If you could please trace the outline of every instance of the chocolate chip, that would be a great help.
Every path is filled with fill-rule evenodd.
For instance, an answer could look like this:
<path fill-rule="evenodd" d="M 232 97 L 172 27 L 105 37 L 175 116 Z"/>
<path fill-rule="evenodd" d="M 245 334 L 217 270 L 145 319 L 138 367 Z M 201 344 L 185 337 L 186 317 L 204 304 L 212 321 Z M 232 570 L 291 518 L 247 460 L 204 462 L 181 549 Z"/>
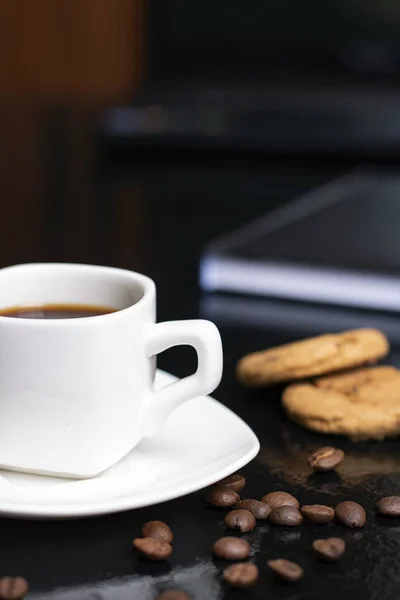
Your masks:
<path fill-rule="evenodd" d="M 142 528 L 142 537 L 151 537 L 157 539 L 166 541 L 171 543 L 173 539 L 173 534 L 171 530 L 168 525 L 161 521 L 156 520 L 147 522 Z"/>
<path fill-rule="evenodd" d="M 241 563 L 231 565 L 224 570 L 223 575 L 224 581 L 233 587 L 238 588 L 247 588 L 253 586 L 257 582 L 259 575 L 259 571 L 257 566 L 249 562 Z"/>
<path fill-rule="evenodd" d="M 315 504 L 317 505 L 306 505 L 301 507 L 300 511 L 305 520 L 309 523 L 314 524 L 324 524 L 328 523 L 333 520 L 335 515 L 335 511 L 332 507 L 321 505 Z"/>
<path fill-rule="evenodd" d="M 291 561 L 284 559 L 277 559 L 273 560 L 269 560 L 266 565 L 281 579 L 287 582 L 294 583 L 300 580 L 303 576 L 304 572 L 301 566 Z"/>
<path fill-rule="evenodd" d="M 396 517 L 400 517 L 400 496 L 390 496 L 380 499 L 377 503 L 377 507 L 378 513 L 385 516 Z"/>
<path fill-rule="evenodd" d="M 237 509 L 232 511 L 231 511 L 225 516 L 224 521 L 226 527 L 232 529 L 236 530 L 242 533 L 248 532 L 253 530 L 256 524 L 256 520 L 254 515 L 250 511 L 243 509 Z"/>
<path fill-rule="evenodd" d="M 333 562 L 337 561 L 341 558 L 345 551 L 346 547 L 344 540 L 336 537 L 331 538 L 315 540 L 312 545 L 314 551 L 317 557 L 322 560 L 329 562 Z"/>
<path fill-rule="evenodd" d="M 293 506 L 285 505 L 283 506 L 278 506 L 272 510 L 269 516 L 269 521 L 274 524 L 279 525 L 287 526 L 291 527 L 300 525 L 303 521 L 303 518 L 301 514 L 298 509 Z"/>
<path fill-rule="evenodd" d="M 364 508 L 359 504 L 355 502 L 351 501 L 345 501 L 338 504 L 335 508 L 335 514 L 337 519 L 344 525 L 351 528 L 358 528 L 363 527 L 366 521 L 366 514 Z"/>
<path fill-rule="evenodd" d="M 271 509 L 282 506 L 286 505 L 293 506 L 298 509 L 299 507 L 299 503 L 297 499 L 289 493 L 281 491 L 274 491 L 276 492 L 271 492 L 267 494 L 262 497 L 261 501 L 269 505 Z"/>
<path fill-rule="evenodd" d="M 159 561 L 166 560 L 172 553 L 172 547 L 170 543 L 164 540 L 156 539 L 152 537 L 146 537 L 142 538 L 137 538 L 133 540 L 133 545 L 142 557 L 152 561 Z"/>
<path fill-rule="evenodd" d="M 223 479 L 216 483 L 217 486 L 220 486 L 225 488 L 230 489 L 236 492 L 240 492 L 244 488 L 246 481 L 245 477 L 239 474 L 233 474 Z"/>
<path fill-rule="evenodd" d="M 219 486 L 215 486 L 210 489 L 207 494 L 205 500 L 208 505 L 214 507 L 227 508 L 236 505 L 240 501 L 240 497 L 235 491 Z"/>
<path fill-rule="evenodd" d="M 190 596 L 181 590 L 177 589 L 170 589 L 163 592 L 159 595 L 157 596 L 156 600 L 190 600 Z"/>
<path fill-rule="evenodd" d="M 0 600 L 18 600 L 23 598 L 27 594 L 28 590 L 28 584 L 26 580 L 22 577 L 15 577 L 5 576 L 0 578 Z"/>
<path fill-rule="evenodd" d="M 216 541 L 213 546 L 213 551 L 214 555 L 218 557 L 223 559 L 234 560 L 242 560 L 248 558 L 250 551 L 250 546 L 247 541 L 241 538 L 233 537 L 223 537 Z"/>
<path fill-rule="evenodd" d="M 331 471 L 335 469 L 343 460 L 345 455 L 343 451 L 339 449 L 332 447 L 323 447 L 310 454 L 308 458 L 308 462 L 311 467 L 317 471 L 324 472 Z"/>
<path fill-rule="evenodd" d="M 267 504 L 261 501 L 254 499 L 243 499 L 236 505 L 236 509 L 244 509 L 250 511 L 254 515 L 256 519 L 261 520 L 266 520 L 271 512 L 271 507 Z"/>

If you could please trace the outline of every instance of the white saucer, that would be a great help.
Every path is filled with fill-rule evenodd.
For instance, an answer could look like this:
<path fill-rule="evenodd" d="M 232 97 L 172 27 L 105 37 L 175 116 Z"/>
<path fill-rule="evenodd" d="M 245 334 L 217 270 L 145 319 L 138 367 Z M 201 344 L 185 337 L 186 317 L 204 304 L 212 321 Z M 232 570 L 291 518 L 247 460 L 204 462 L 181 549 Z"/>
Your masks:
<path fill-rule="evenodd" d="M 0 471 L 0 515 L 17 518 L 76 518 L 100 515 L 138 508 L 173 499 L 206 487 L 242 467 L 256 456 L 259 450 L 259 442 L 252 430 L 236 415 L 211 397 L 205 396 L 189 401 L 175 411 L 155 438 L 145 440 L 121 461 L 96 478 L 78 481 Z M 160 388 L 177 379 L 173 376 L 158 369 L 155 386 Z"/>

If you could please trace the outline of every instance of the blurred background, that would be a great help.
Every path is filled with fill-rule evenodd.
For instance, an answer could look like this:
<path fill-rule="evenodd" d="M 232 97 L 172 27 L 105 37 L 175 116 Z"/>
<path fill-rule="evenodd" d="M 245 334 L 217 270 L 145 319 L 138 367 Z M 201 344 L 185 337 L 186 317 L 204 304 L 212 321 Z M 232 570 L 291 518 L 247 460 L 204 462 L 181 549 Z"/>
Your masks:
<path fill-rule="evenodd" d="M 300 4 L 290 0 L 279 2 L 251 0 L 245 4 L 239 1 L 213 3 L 208 1 L 188 3 L 181 0 L 162 0 L 145 5 L 148 9 L 145 19 L 146 47 L 142 84 L 135 99 L 142 105 L 142 111 L 114 111 L 109 122 L 110 131 L 124 139 L 142 136 L 198 147 L 283 151 L 287 153 L 310 151 L 341 152 L 357 151 L 371 156 L 385 151 L 398 142 L 400 130 L 394 117 L 397 109 L 397 95 L 393 94 L 400 68 L 398 33 L 400 22 L 400 8 L 391 0 L 362 2 L 338 0 L 321 3 L 314 0 L 306 0 Z M 365 147 L 372 142 L 375 148 Z"/>
<path fill-rule="evenodd" d="M 159 282 L 163 316 L 174 316 L 173 292 L 185 279 L 181 317 L 198 310 L 198 265 L 205 244 L 365 162 L 396 172 L 400 153 L 400 4 L 394 0 L 313 0 L 249 1 L 117 0 L 15 0 L 0 4 L 0 59 L 1 189 L 0 256 L 2 265 L 26 261 L 56 260 L 110 264 L 145 271 Z"/>

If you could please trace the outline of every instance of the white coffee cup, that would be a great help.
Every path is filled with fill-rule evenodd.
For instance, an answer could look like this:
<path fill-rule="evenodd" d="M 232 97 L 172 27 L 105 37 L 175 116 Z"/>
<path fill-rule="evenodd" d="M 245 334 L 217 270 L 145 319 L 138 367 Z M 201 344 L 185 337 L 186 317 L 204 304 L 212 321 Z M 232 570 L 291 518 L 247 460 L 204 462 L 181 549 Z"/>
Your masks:
<path fill-rule="evenodd" d="M 24 319 L 0 316 L 0 468 L 78 478 L 93 477 L 123 458 L 142 438 L 154 435 L 173 410 L 187 400 L 212 392 L 220 382 L 222 371 L 222 346 L 218 330 L 211 322 L 202 320 L 174 321 L 155 324 L 156 295 L 154 282 L 146 276 L 125 270 L 96 266 L 65 264 L 26 264 L 0 269 L 0 311 L 17 306 L 63 304 L 76 304 L 112 307 L 119 310 L 104 315 L 67 319 Z M 174 345 L 192 345 L 198 354 L 198 368 L 195 373 L 156 392 L 153 388 L 157 354 Z"/>

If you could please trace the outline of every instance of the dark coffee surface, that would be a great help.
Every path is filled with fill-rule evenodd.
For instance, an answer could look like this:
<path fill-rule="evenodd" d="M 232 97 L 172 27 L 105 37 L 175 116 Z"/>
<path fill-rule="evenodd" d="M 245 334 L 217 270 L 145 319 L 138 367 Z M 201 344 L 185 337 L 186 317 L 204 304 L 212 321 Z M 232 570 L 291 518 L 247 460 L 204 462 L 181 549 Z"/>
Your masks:
<path fill-rule="evenodd" d="M 57 304 L 52 305 L 28 306 L 18 306 L 0 310 L 0 316 L 25 319 L 66 319 L 90 317 L 103 315 L 116 312 L 115 308 L 91 305 Z"/>

